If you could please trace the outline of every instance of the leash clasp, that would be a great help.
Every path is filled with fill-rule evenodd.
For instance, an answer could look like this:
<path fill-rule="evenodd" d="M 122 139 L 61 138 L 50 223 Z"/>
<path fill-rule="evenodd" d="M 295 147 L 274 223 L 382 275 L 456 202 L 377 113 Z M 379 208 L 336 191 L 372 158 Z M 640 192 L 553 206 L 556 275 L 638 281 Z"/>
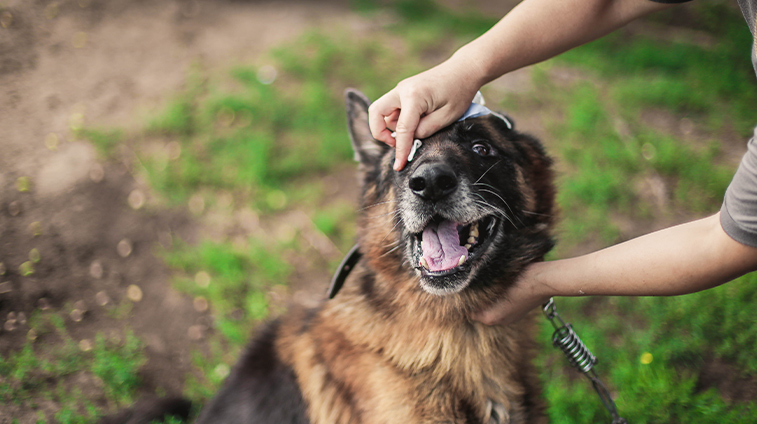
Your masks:
<path fill-rule="evenodd" d="M 605 408 L 612 416 L 612 424 L 627 424 L 626 420 L 620 417 L 615 404 L 608 389 L 599 378 L 593 367 L 597 363 L 597 359 L 580 339 L 573 329 L 570 323 L 566 323 L 558 313 L 553 298 L 551 298 L 542 307 L 543 312 L 555 329 L 552 338 L 553 345 L 562 351 L 571 365 L 580 371 L 590 380 L 602 403 Z"/>

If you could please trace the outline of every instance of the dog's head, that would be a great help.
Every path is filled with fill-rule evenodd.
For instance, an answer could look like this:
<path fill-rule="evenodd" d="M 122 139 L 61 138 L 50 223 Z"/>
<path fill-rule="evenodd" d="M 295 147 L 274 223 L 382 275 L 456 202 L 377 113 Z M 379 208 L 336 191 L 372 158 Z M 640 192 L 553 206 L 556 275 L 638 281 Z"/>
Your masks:
<path fill-rule="evenodd" d="M 437 295 L 447 295 L 463 291 L 506 286 L 527 264 L 541 259 L 553 246 L 550 231 L 553 219 L 554 189 L 552 183 L 551 162 L 536 139 L 515 131 L 509 122 L 494 114 L 459 121 L 423 140 L 412 161 L 400 172 L 392 171 L 395 150 L 371 137 L 368 125 L 368 99 L 358 91 L 348 90 L 346 94 L 349 127 L 356 158 L 359 162 L 363 194 L 359 225 L 359 245 L 373 268 L 395 280 L 411 278 L 426 292 Z"/>

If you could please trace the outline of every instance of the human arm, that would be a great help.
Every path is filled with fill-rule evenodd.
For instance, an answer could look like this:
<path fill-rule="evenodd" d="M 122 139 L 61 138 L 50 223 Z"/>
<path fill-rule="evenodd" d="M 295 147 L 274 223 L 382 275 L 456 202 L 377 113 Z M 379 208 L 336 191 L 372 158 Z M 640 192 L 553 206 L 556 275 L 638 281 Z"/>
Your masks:
<path fill-rule="evenodd" d="M 406 165 L 413 138 L 425 138 L 459 118 L 470 104 L 476 92 L 481 86 L 506 73 L 547 59 L 575 47 L 603 36 L 639 17 L 670 6 L 646 0 L 524 0 L 486 33 L 457 50 L 448 60 L 431 69 L 402 81 L 392 90 L 373 103 L 369 110 L 369 123 L 374 138 L 396 147 L 395 169 L 400 170 Z M 392 130 L 396 132 L 396 139 L 391 136 Z"/>
<path fill-rule="evenodd" d="M 693 293 L 717 286 L 757 269 L 757 249 L 735 241 L 724 231 L 720 223 L 720 212 L 712 216 L 654 232 L 589 254 L 567 259 L 537 263 L 530 266 L 504 298 L 490 308 L 477 314 L 473 318 L 486 324 L 512 323 L 553 296 L 669 296 Z"/>

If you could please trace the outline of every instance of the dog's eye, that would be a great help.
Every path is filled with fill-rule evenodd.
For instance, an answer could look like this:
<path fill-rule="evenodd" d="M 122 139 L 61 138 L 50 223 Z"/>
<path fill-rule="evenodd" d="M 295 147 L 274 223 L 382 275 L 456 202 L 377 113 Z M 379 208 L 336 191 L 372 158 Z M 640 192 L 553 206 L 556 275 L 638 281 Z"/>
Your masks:
<path fill-rule="evenodd" d="M 472 150 L 479 155 L 484 157 L 492 155 L 493 152 L 491 148 L 488 144 L 480 142 L 475 142 L 472 147 Z"/>

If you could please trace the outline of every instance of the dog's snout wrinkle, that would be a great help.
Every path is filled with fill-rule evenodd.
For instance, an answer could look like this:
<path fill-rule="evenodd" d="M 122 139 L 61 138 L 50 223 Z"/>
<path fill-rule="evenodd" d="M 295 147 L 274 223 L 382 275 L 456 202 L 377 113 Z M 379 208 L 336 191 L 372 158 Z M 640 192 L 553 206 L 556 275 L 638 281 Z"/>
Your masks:
<path fill-rule="evenodd" d="M 408 182 L 410 188 L 415 195 L 425 200 L 433 201 L 442 199 L 455 192 L 458 186 L 458 178 L 454 171 L 449 165 L 442 163 L 427 163 L 418 167 L 413 173 Z"/>

